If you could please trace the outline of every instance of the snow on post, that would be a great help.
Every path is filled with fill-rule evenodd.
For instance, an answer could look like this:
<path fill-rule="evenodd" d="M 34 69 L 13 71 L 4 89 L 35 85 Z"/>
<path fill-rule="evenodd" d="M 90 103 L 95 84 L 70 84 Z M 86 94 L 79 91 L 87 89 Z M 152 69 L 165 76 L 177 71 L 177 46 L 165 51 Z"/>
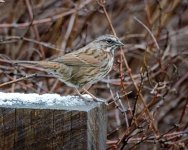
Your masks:
<path fill-rule="evenodd" d="M 45 94 L 41 95 L 35 94 L 9 93 L 0 93 L 0 149 L 46 149 L 50 150 L 55 149 L 74 149 L 78 150 L 89 149 L 87 150 L 96 149 L 105 149 L 106 145 L 106 112 L 106 108 L 104 103 L 92 101 L 88 101 L 84 100 L 77 96 L 65 96 L 63 97 L 57 94 Z"/>

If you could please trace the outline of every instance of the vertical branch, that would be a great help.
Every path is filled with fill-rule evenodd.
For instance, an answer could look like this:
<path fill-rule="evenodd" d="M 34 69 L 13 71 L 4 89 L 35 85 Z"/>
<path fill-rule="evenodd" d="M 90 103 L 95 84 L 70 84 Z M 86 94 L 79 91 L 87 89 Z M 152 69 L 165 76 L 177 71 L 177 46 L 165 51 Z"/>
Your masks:
<path fill-rule="evenodd" d="M 97 1 L 98 3 L 102 8 L 104 12 L 108 22 L 114 35 L 116 36 L 116 33 L 111 21 L 111 20 L 106 10 L 105 5 L 105 0 L 99 0 Z"/>
<path fill-rule="evenodd" d="M 33 19 L 34 21 L 33 13 L 30 2 L 29 0 L 25 0 L 26 6 L 28 10 L 29 16 L 31 23 L 33 29 L 37 40 L 40 41 L 40 37 L 39 32 L 36 25 L 32 25 Z M 44 50 L 42 46 L 43 45 L 39 45 L 39 46 L 42 56 L 43 59 L 45 56 Z"/>

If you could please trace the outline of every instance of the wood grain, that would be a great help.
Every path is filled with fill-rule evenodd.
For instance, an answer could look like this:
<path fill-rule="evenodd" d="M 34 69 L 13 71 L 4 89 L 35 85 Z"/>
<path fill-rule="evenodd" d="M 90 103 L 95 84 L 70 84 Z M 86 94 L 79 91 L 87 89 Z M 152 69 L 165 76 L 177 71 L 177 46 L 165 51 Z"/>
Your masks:
<path fill-rule="evenodd" d="M 17 107 L 16 104 L 9 106 L 0 106 L 0 149 L 5 150 L 63 150 L 70 150 L 74 149 L 79 150 L 105 150 L 106 146 L 106 107 L 104 103 L 91 102 L 90 104 L 83 106 L 70 107 L 70 109 L 66 107 L 65 110 L 63 107 L 54 109 L 52 105 L 52 109 L 44 107 L 36 108 L 32 104 L 31 108 L 19 105 Z"/>

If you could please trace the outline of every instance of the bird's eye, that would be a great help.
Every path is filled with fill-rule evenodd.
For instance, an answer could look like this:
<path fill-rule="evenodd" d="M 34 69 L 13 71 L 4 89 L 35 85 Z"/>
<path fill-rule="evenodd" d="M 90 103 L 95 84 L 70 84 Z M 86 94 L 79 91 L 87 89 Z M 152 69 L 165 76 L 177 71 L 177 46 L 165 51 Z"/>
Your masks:
<path fill-rule="evenodd" d="M 105 40 L 108 42 L 106 43 L 112 44 L 114 42 L 110 39 Z"/>

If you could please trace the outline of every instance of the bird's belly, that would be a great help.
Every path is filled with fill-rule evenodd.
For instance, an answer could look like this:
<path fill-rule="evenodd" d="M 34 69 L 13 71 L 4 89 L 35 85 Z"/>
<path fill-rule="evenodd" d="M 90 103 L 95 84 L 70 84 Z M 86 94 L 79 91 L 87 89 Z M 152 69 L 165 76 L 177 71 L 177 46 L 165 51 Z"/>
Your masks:
<path fill-rule="evenodd" d="M 102 79 L 109 73 L 111 69 L 113 64 L 113 60 L 104 60 L 102 64 L 101 62 L 101 66 L 96 66 L 78 67 L 77 68 L 75 67 L 73 68 L 69 66 L 69 69 L 63 72 L 59 72 L 55 75 L 60 77 L 61 76 L 60 80 L 64 82 L 66 84 L 71 87 L 75 87 L 77 88 L 82 87 L 93 84 Z M 65 74 L 65 72 L 68 72 L 68 74 Z"/>
<path fill-rule="evenodd" d="M 112 60 L 106 61 L 104 61 L 109 63 L 104 63 L 104 64 L 99 67 L 101 68 L 94 69 L 94 72 L 97 72 L 92 76 L 92 80 L 89 80 L 91 81 L 87 84 L 92 84 L 96 82 L 97 82 L 102 79 L 110 72 L 113 65 L 113 58 Z"/>

